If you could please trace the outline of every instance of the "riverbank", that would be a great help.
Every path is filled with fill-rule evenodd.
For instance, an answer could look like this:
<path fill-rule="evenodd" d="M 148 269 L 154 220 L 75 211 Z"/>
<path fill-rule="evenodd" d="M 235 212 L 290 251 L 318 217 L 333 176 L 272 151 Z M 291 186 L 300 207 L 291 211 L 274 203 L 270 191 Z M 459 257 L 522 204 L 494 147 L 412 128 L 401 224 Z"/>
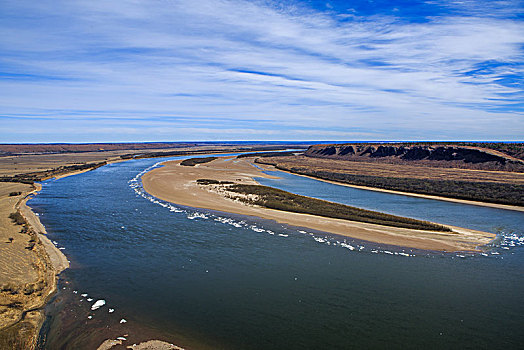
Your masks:
<path fill-rule="evenodd" d="M 2 249 L 0 264 L 2 272 L 0 278 L 1 283 L 0 300 L 0 348 L 27 349 L 35 349 L 38 335 L 44 320 L 44 313 L 43 308 L 57 289 L 57 283 L 58 275 L 69 266 L 67 259 L 52 243 L 45 235 L 46 231 L 39 219 L 26 203 L 29 197 L 37 193 L 42 187 L 38 184 L 32 185 L 12 183 L 0 183 L 0 191 L 3 204 L 0 208 L 3 229 L 1 233 L 0 242 Z M 5 218 L 16 217 L 16 223 Z"/>
<path fill-rule="evenodd" d="M 312 215 L 288 212 L 252 206 L 228 198 L 218 192 L 210 191 L 204 186 L 197 184 L 197 179 L 210 179 L 220 181 L 228 181 L 241 184 L 258 184 L 253 178 L 258 177 L 271 177 L 255 166 L 248 160 L 229 157 L 223 157 L 208 163 L 202 164 L 192 167 L 184 167 L 179 165 L 179 161 L 165 162 L 163 167 L 154 169 L 143 176 L 142 181 L 145 191 L 156 197 L 174 203 L 187 206 L 259 217 L 295 226 L 308 228 L 363 240 L 379 243 L 420 249 L 444 251 L 477 251 L 478 247 L 489 243 L 495 236 L 494 234 L 456 227 L 448 226 L 455 232 L 452 234 L 446 233 L 384 226 L 373 224 L 321 217 Z"/>

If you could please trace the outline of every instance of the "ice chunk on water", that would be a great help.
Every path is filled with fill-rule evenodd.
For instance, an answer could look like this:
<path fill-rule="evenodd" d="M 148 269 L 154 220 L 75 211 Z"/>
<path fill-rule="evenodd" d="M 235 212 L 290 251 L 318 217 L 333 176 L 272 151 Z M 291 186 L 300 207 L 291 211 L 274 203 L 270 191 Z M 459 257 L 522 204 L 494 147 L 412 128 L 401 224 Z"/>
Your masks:
<path fill-rule="evenodd" d="M 126 323 L 128 321 L 124 319 L 121 319 L 120 322 L 120 324 Z"/>
<path fill-rule="evenodd" d="M 105 300 L 98 300 L 91 306 L 91 310 L 96 310 L 106 304 Z"/>

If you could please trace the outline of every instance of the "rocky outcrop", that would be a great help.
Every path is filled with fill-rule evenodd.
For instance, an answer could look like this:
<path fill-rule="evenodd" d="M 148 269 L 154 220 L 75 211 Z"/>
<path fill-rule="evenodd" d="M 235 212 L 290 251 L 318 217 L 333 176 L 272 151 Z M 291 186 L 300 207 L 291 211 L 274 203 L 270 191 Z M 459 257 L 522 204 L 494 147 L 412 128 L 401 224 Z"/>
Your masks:
<path fill-rule="evenodd" d="M 375 158 L 394 158 L 403 160 L 414 161 L 426 160 L 431 161 L 456 161 L 475 164 L 480 163 L 496 163 L 503 165 L 510 163 L 520 163 L 519 160 L 511 159 L 501 154 L 496 154 L 490 150 L 471 147 L 465 147 L 450 145 L 409 145 L 367 144 L 342 144 L 340 145 L 318 145 L 310 146 L 305 153 L 306 156 L 323 158 L 325 157 L 341 159 L 352 159 L 364 157 Z"/>

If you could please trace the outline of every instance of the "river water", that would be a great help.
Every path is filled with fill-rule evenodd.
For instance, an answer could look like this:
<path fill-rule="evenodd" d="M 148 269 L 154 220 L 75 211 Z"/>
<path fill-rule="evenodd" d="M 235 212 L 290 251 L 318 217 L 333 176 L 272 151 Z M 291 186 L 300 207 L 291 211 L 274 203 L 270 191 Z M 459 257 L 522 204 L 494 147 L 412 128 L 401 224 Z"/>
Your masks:
<path fill-rule="evenodd" d="M 46 227 L 49 237 L 68 257 L 72 267 L 61 274 L 60 291 L 47 308 L 47 320 L 41 333 L 40 347 L 44 349 L 93 349 L 105 339 L 125 336 L 127 345 L 149 338 L 162 339 L 190 349 L 257 349 L 464 348 L 468 349 L 491 348 L 518 349 L 524 344 L 524 304 L 522 300 L 524 279 L 524 213 L 353 189 L 280 172 L 278 180 L 260 179 L 263 184 L 302 194 L 399 215 L 499 233 L 500 243 L 483 254 L 444 254 L 375 245 L 367 242 L 344 239 L 302 228 L 295 228 L 260 219 L 172 205 L 155 199 L 144 193 L 140 185 L 140 173 L 158 163 L 160 159 L 139 159 L 108 165 L 86 173 L 44 182 L 42 191 L 29 202 Z M 98 300 L 105 300 L 105 305 L 93 311 L 90 307 Z"/>

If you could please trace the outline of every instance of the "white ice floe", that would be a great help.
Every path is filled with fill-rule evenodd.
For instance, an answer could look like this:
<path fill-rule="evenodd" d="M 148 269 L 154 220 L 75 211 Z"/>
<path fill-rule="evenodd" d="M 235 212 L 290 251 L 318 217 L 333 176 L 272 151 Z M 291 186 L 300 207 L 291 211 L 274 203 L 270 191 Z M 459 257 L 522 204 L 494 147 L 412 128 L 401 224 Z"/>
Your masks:
<path fill-rule="evenodd" d="M 187 216 L 188 219 L 194 219 L 198 218 L 202 219 L 206 219 L 210 218 L 206 215 L 202 213 L 194 212 L 196 213 L 193 213 Z"/>
<path fill-rule="evenodd" d="M 320 237 L 314 237 L 313 235 L 313 239 L 317 242 L 320 243 L 324 243 L 328 241 Z"/>
<path fill-rule="evenodd" d="M 237 222 L 231 218 L 217 217 L 213 219 L 215 220 L 214 221 L 220 222 L 222 223 L 231 225 L 235 227 L 240 228 L 244 226 L 242 225 L 246 223 L 242 221 L 241 222 Z"/>
<path fill-rule="evenodd" d="M 105 305 L 106 303 L 106 301 L 101 299 L 102 300 L 98 300 L 91 306 L 91 310 L 96 310 L 101 307 Z"/>
<path fill-rule="evenodd" d="M 288 237 L 290 235 L 284 234 L 278 234 L 278 236 L 284 237 Z"/>
<path fill-rule="evenodd" d="M 355 249 L 356 248 L 351 245 L 347 243 L 343 242 L 341 242 L 340 245 L 341 246 L 348 249 L 352 251 L 355 250 Z"/>
<path fill-rule="evenodd" d="M 75 290 L 74 291 L 73 289 L 73 293 L 76 294 L 79 292 Z"/>
<path fill-rule="evenodd" d="M 94 299 L 91 298 L 87 298 L 87 301 L 90 302 Z"/>
<path fill-rule="evenodd" d="M 111 313 L 113 313 L 115 310 L 111 308 L 109 308 L 108 312 Z"/>
<path fill-rule="evenodd" d="M 124 341 L 128 340 L 124 337 L 117 337 L 116 339 L 119 340 Z"/>
<path fill-rule="evenodd" d="M 86 318 L 91 319 L 92 319 L 93 316 L 90 315 Z"/>
<path fill-rule="evenodd" d="M 86 293 L 80 295 L 85 298 L 86 296 L 87 298 L 88 294 L 84 294 Z"/>
<path fill-rule="evenodd" d="M 119 323 L 122 324 L 127 322 L 127 320 L 123 319 L 121 319 Z"/>
<path fill-rule="evenodd" d="M 251 224 L 250 229 L 253 231 L 261 233 L 261 232 L 265 232 L 267 230 L 260 228 L 256 227 L 258 226 L 252 225 Z"/>

